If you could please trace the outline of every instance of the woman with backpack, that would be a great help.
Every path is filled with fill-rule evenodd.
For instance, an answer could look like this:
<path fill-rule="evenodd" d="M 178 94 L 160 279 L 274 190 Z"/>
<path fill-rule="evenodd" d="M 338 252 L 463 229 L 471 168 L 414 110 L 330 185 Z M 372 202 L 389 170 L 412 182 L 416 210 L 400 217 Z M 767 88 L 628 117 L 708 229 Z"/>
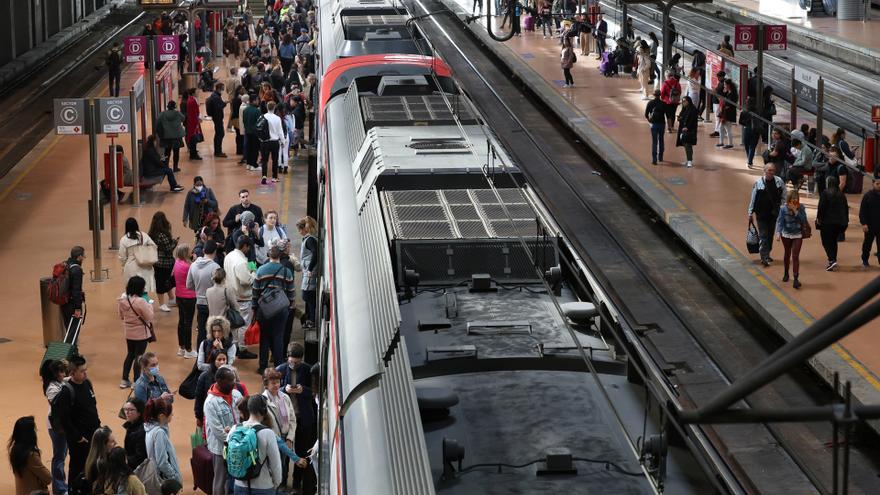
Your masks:
<path fill-rule="evenodd" d="M 93 493 L 99 495 L 147 495 L 145 487 L 143 483 L 133 472 L 132 468 L 127 464 L 126 452 L 124 448 L 120 447 L 115 447 L 108 454 L 98 477 L 93 484 Z"/>
<path fill-rule="evenodd" d="M 172 236 L 170 223 L 162 211 L 157 211 L 153 216 L 148 234 L 156 242 L 158 253 L 158 260 L 154 267 L 157 298 L 160 304 L 159 309 L 164 312 L 171 312 L 169 306 L 174 306 L 174 284 L 172 278 L 172 270 L 174 262 L 173 252 L 177 245 L 179 239 Z M 167 303 L 162 300 L 167 298 Z"/>
<path fill-rule="evenodd" d="M 227 436 L 227 467 L 241 466 L 244 470 L 240 471 L 230 470 L 229 474 L 236 479 L 234 485 L 234 495 L 275 495 L 277 487 L 281 484 L 282 478 L 281 459 L 274 432 L 262 424 L 269 418 L 268 401 L 263 395 L 256 395 L 248 398 L 247 407 L 250 418 L 232 429 Z M 247 477 L 247 468 L 252 464 L 245 460 L 255 453 L 256 463 L 259 467 L 256 476 L 250 479 L 241 479 Z M 246 449 L 247 440 L 255 436 L 257 444 L 256 453 Z"/>
<path fill-rule="evenodd" d="M 41 453 L 37 445 L 36 423 L 33 416 L 26 416 L 18 419 L 15 423 L 11 437 L 8 444 L 8 453 L 15 483 L 16 495 L 29 495 L 33 492 L 47 489 L 53 478 L 49 471 L 43 464 L 41 458 Z"/>
<path fill-rule="evenodd" d="M 678 79 L 678 75 L 673 71 L 667 69 L 666 78 L 661 87 L 661 100 L 665 105 L 665 110 L 667 122 L 667 132 L 672 133 L 675 129 L 675 123 L 677 110 L 682 98 L 682 89 Z"/>
<path fill-rule="evenodd" d="M 49 414 L 47 420 L 48 433 L 52 443 L 52 457 L 51 462 L 52 488 L 54 493 L 67 493 L 65 470 L 65 462 L 67 455 L 67 441 L 63 430 L 58 426 L 53 425 L 53 421 L 58 424 L 52 416 L 52 406 L 55 399 L 61 391 L 67 374 L 67 363 L 62 360 L 48 359 L 41 366 L 40 371 L 43 387 L 43 392 L 49 404 Z"/>
<path fill-rule="evenodd" d="M 145 421 L 146 445 L 148 458 L 155 462 L 158 475 L 163 480 L 174 479 L 182 482 L 182 477 L 177 460 L 176 451 L 169 438 L 168 427 L 171 421 L 173 409 L 171 402 L 161 399 L 150 399 L 146 404 L 144 416 Z"/>
<path fill-rule="evenodd" d="M 164 160 L 167 165 L 170 160 L 173 165 L 172 172 L 180 172 L 179 163 L 179 151 L 183 144 L 183 139 L 186 135 L 186 129 L 184 128 L 185 118 L 184 114 L 178 111 L 176 102 L 172 100 L 167 103 L 167 109 L 160 114 L 157 120 L 156 130 L 160 140 L 160 144 L 164 150 Z"/>
<path fill-rule="evenodd" d="M 127 286 L 128 280 L 134 276 L 139 276 L 144 279 L 146 286 L 144 290 L 148 293 L 155 292 L 154 266 L 158 259 L 158 247 L 151 237 L 146 233 L 140 231 L 137 220 L 130 217 L 125 221 L 125 235 L 119 240 L 118 258 L 122 264 L 123 272 L 122 282 L 123 286 Z"/>

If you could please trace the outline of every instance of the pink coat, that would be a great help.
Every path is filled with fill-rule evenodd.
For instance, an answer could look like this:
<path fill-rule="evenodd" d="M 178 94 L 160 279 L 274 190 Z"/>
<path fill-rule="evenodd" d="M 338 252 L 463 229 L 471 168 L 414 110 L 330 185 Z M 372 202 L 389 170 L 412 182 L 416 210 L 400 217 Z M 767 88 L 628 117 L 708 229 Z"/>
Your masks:
<path fill-rule="evenodd" d="M 131 340 L 146 340 L 149 336 L 149 332 L 141 319 L 148 323 L 152 323 L 154 319 L 154 313 L 153 306 L 141 297 L 134 296 L 130 297 L 123 293 L 118 299 L 118 314 L 122 322 L 123 331 L 126 339 Z"/>
<path fill-rule="evenodd" d="M 187 288 L 187 276 L 191 263 L 188 263 L 179 259 L 176 259 L 172 271 L 175 282 L 176 292 L 175 291 L 176 297 L 187 299 L 195 299 L 198 295 L 194 290 Z"/>

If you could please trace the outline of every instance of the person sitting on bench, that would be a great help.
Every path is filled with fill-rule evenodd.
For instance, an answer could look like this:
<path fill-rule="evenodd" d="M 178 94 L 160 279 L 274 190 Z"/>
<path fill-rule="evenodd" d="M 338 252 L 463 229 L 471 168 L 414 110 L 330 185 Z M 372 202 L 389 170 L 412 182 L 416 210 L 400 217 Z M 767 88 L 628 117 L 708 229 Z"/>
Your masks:
<path fill-rule="evenodd" d="M 173 171 L 163 160 L 157 148 L 155 135 L 148 135 L 141 161 L 144 179 L 153 179 L 157 178 L 161 180 L 162 176 L 167 176 L 172 192 L 180 192 L 185 189 L 177 183 Z"/>

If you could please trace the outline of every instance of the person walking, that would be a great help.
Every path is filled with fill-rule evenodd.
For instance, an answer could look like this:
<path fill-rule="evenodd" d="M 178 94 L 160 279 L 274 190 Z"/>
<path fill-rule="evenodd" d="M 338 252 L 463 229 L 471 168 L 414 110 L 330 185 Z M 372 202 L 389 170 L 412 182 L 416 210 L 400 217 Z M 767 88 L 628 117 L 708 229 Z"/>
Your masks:
<path fill-rule="evenodd" d="M 212 189 L 206 186 L 202 176 L 196 176 L 193 180 L 193 186 L 188 192 L 185 199 L 183 213 L 183 224 L 197 233 L 205 224 L 205 220 L 207 216 L 218 211 L 218 202 Z"/>
<path fill-rule="evenodd" d="M 65 474 L 65 463 L 67 455 L 67 442 L 57 410 L 53 411 L 58 396 L 61 391 L 62 387 L 66 386 L 67 364 L 64 360 L 47 359 L 41 366 L 40 373 L 42 380 L 44 394 L 49 404 L 49 412 L 47 418 L 47 429 L 52 445 L 51 473 L 52 477 L 52 487 L 53 493 L 63 494 L 68 491 Z"/>
<path fill-rule="evenodd" d="M 652 157 L 652 165 L 657 165 L 657 161 L 663 161 L 663 155 L 665 147 L 664 128 L 666 120 L 664 104 L 661 98 L 661 91 L 658 89 L 653 92 L 654 98 L 647 103 L 644 115 L 646 119 L 650 124 L 652 141 L 651 153 Z"/>
<path fill-rule="evenodd" d="M 174 399 L 174 395 L 170 390 L 164 378 L 160 375 L 158 358 L 154 352 L 146 352 L 139 357 L 139 363 L 142 370 L 141 376 L 135 383 L 133 387 L 133 395 L 147 405 L 151 399 L 160 399 L 171 403 Z M 144 421 L 149 421 L 146 417 Z"/>
<path fill-rule="evenodd" d="M 639 40 L 636 53 L 637 61 L 637 77 L 641 86 L 642 100 L 648 100 L 653 88 L 651 81 L 652 63 L 650 55 L 650 50 L 648 44 L 643 40 Z"/>
<path fill-rule="evenodd" d="M 168 426 L 172 420 L 173 406 L 170 401 L 159 398 L 149 400 L 146 404 L 144 416 L 145 422 L 145 438 L 148 457 L 155 462 L 157 472 L 162 480 L 175 479 L 182 482 L 182 477 L 178 463 L 175 448 L 170 440 Z"/>
<path fill-rule="evenodd" d="M 737 112 L 736 106 L 739 96 L 735 85 L 731 79 L 724 79 L 723 88 L 720 94 L 718 110 L 716 116 L 720 124 L 719 142 L 715 146 L 729 149 L 733 148 L 733 138 L 732 125 L 736 122 Z M 728 140 L 728 144 L 724 144 L 725 135 Z"/>
<path fill-rule="evenodd" d="M 228 475 L 224 455 L 224 449 L 228 433 L 239 423 L 240 417 L 238 406 L 243 399 L 243 394 L 236 389 L 236 376 L 232 369 L 224 366 L 218 369 L 215 375 L 215 383 L 210 387 L 203 407 L 205 431 L 207 446 L 213 457 L 213 469 L 214 475 L 212 492 L 217 495 L 227 493 L 226 486 Z"/>
<path fill-rule="evenodd" d="M 83 279 L 83 273 L 82 264 L 85 258 L 85 249 L 81 246 L 75 246 L 71 248 L 69 257 L 65 262 L 68 274 L 68 302 L 60 306 L 64 328 L 69 328 L 73 318 L 81 318 L 83 315 L 83 305 L 85 301 L 85 296 L 82 283 Z"/>
<path fill-rule="evenodd" d="M 257 160 L 260 149 L 260 141 L 257 132 L 257 123 L 261 115 L 259 107 L 259 100 L 255 95 L 248 99 L 247 105 L 241 112 L 241 117 L 245 133 L 245 139 L 244 143 L 245 151 L 245 159 L 248 171 L 255 171 L 260 169 L 257 165 Z M 245 104 L 243 98 L 243 105 Z"/>
<path fill-rule="evenodd" d="M 161 113 L 158 118 L 156 131 L 160 139 L 160 143 L 164 151 L 164 160 L 167 165 L 173 159 L 173 172 L 180 172 L 179 163 L 180 148 L 183 146 L 183 138 L 187 136 L 185 126 L 186 118 L 182 112 L 178 111 L 176 102 L 172 100 L 166 104 L 166 110 Z"/>
<path fill-rule="evenodd" d="M 861 257 L 863 267 L 869 267 L 868 261 L 872 246 L 876 243 L 876 250 L 874 254 L 878 257 L 878 263 L 880 263 L 880 178 L 874 177 L 872 183 L 872 189 L 866 192 L 863 196 L 860 204 L 859 213 L 859 221 L 864 233 L 864 239 L 862 244 Z"/>
<path fill-rule="evenodd" d="M 677 76 L 675 72 L 671 71 L 666 71 L 666 78 L 661 87 L 661 99 L 664 104 L 664 108 L 667 121 L 667 129 L 670 133 L 674 132 L 676 113 L 682 99 L 682 89 Z"/>
<path fill-rule="evenodd" d="M 693 148 L 697 143 L 697 134 L 698 116 L 696 108 L 689 96 L 685 96 L 682 100 L 682 108 L 678 116 L 678 130 L 676 140 L 676 147 L 684 147 L 686 156 L 685 166 L 689 168 L 693 166 Z"/>
<path fill-rule="evenodd" d="M 152 302 L 146 296 L 144 279 L 139 276 L 133 276 L 128 281 L 125 292 L 117 300 L 117 311 L 122 323 L 123 334 L 126 340 L 127 352 L 123 363 L 122 378 L 119 387 L 123 389 L 132 387 L 129 378 L 129 371 L 132 370 L 134 375 L 134 381 L 138 381 L 142 372 L 136 360 L 145 353 L 148 343 L 156 339 L 153 327 L 154 313 Z"/>
<path fill-rule="evenodd" d="M 214 90 L 211 95 L 207 98 L 205 105 L 207 115 L 211 118 L 214 128 L 214 136 L 213 140 L 214 152 L 215 157 L 227 158 L 227 155 L 222 150 L 223 139 L 225 134 L 224 117 L 224 110 L 227 104 L 223 99 L 222 95 L 225 89 L 225 83 L 219 82 L 214 85 Z"/>
<path fill-rule="evenodd" d="M 295 295 L 294 277 L 292 271 L 280 264 L 281 250 L 278 246 L 273 246 L 268 253 L 269 262 L 262 266 L 257 270 L 252 292 L 253 302 L 253 310 L 260 324 L 260 346 L 258 370 L 261 372 L 268 367 L 268 358 L 270 350 L 273 357 L 273 367 L 277 366 L 284 362 L 285 356 L 282 346 L 285 326 L 288 317 L 288 313 L 293 307 Z M 261 307 L 263 294 L 272 290 L 279 291 L 287 296 L 288 301 L 287 308 L 268 315 L 267 309 Z"/>
<path fill-rule="evenodd" d="M 177 355 L 189 359 L 197 358 L 197 353 L 193 351 L 192 340 L 192 323 L 195 315 L 197 294 L 188 284 L 188 275 L 191 265 L 192 254 L 189 244 L 182 243 L 175 250 L 175 259 L 173 273 L 177 293 L 176 297 L 178 309 L 178 325 L 177 329 L 178 347 Z"/>
<path fill-rule="evenodd" d="M 56 405 L 58 412 L 57 416 L 66 437 L 70 454 L 70 461 L 68 469 L 68 487 L 83 474 L 87 458 L 90 450 L 93 433 L 100 427 L 101 423 L 97 408 L 94 390 L 87 373 L 88 366 L 85 358 L 79 355 L 75 355 L 69 360 L 70 376 L 67 385 L 61 388 Z"/>
<path fill-rule="evenodd" d="M 154 265 L 147 262 L 143 258 L 145 251 L 158 250 L 157 245 L 148 234 L 140 231 L 136 218 L 129 217 L 125 223 L 125 233 L 119 242 L 118 257 L 123 267 L 123 286 L 127 286 L 128 280 L 136 275 L 144 279 L 146 285 L 145 292 L 155 292 Z M 141 262 L 137 261 L 140 256 Z M 155 258 L 158 259 L 158 253 Z"/>
<path fill-rule="evenodd" d="M 109 95 L 112 97 L 119 97 L 122 67 L 123 59 L 119 42 L 113 42 L 111 48 L 108 52 L 105 62 L 108 70 L 109 86 Z"/>
<path fill-rule="evenodd" d="M 787 192 L 785 205 L 780 210 L 776 225 L 777 239 L 783 243 L 784 249 L 784 271 L 783 282 L 789 282 L 789 267 L 793 278 L 793 288 L 799 289 L 802 285 L 799 279 L 799 257 L 803 239 L 803 231 L 809 227 L 805 209 L 799 201 L 799 195 L 797 190 L 791 190 Z"/>
<path fill-rule="evenodd" d="M 200 109 L 199 104 L 195 97 L 197 88 L 190 88 L 187 93 L 185 119 L 186 127 L 186 140 L 189 151 L 189 156 L 190 160 L 203 160 L 199 154 L 197 148 L 197 144 L 205 139 L 202 132 L 201 125 Z"/>
<path fill-rule="evenodd" d="M 761 263 L 766 267 L 773 260 L 770 256 L 776 224 L 785 190 L 784 181 L 779 177 L 775 175 L 776 166 L 771 162 L 764 165 L 764 173 L 762 177 L 757 179 L 752 189 L 748 212 L 748 220 L 757 227 L 760 241 L 759 250 Z"/>
<path fill-rule="evenodd" d="M 726 73 L 723 71 L 718 71 L 716 74 L 717 85 L 713 88 L 713 93 L 711 97 L 712 109 L 713 114 L 717 116 L 720 109 L 720 101 L 719 97 L 724 89 L 724 81 L 726 77 Z M 721 120 L 716 117 L 714 130 L 708 137 L 720 137 Z"/>
<path fill-rule="evenodd" d="M 821 241 L 827 257 L 826 271 L 835 271 L 838 266 L 837 254 L 840 235 L 844 233 L 848 225 L 849 213 L 849 206 L 846 198 L 839 188 L 839 180 L 835 177 L 827 177 L 826 182 L 826 187 L 820 196 L 816 218 L 816 228 L 820 230 Z"/>
<path fill-rule="evenodd" d="M 143 415 L 145 408 L 145 404 L 140 400 L 134 397 L 130 397 L 123 406 L 122 410 L 126 420 L 122 427 L 126 430 L 124 441 L 124 447 L 126 454 L 128 464 L 131 469 L 135 469 L 143 463 L 147 458 L 146 444 Z"/>
<path fill-rule="evenodd" d="M 8 444 L 8 453 L 15 483 L 15 495 L 30 495 L 36 491 L 46 490 L 53 479 L 52 475 L 42 462 L 40 449 L 37 444 L 37 435 L 35 419 L 32 415 L 19 418 L 15 423 Z"/>
<path fill-rule="evenodd" d="M 564 76 L 564 82 L 563 87 L 574 87 L 574 81 L 571 73 L 571 69 L 574 65 L 577 59 L 576 55 L 571 45 L 571 40 L 567 37 L 563 37 L 561 53 L 561 66 Z"/>
<path fill-rule="evenodd" d="M 174 251 L 177 246 L 179 239 L 172 236 L 170 223 L 162 211 L 158 211 L 153 215 L 148 236 L 156 242 L 158 253 L 158 262 L 153 265 L 157 298 L 160 305 L 159 309 L 164 312 L 171 312 L 170 306 L 174 306 L 174 281 L 172 277 L 172 270 L 174 263 Z"/>
<path fill-rule="evenodd" d="M 210 313 L 207 298 L 207 292 L 213 285 L 213 278 L 214 272 L 221 267 L 216 261 L 217 245 L 215 241 L 207 241 L 202 250 L 202 255 L 192 263 L 186 276 L 186 287 L 196 292 L 197 337 L 197 348 L 206 337 L 206 324 Z"/>
<path fill-rule="evenodd" d="M 760 135 L 761 129 L 760 122 L 757 117 L 757 100 L 753 97 L 748 97 L 746 101 L 746 106 L 739 116 L 739 123 L 742 127 L 742 138 L 745 150 L 748 168 L 753 168 L 753 161 Z"/>

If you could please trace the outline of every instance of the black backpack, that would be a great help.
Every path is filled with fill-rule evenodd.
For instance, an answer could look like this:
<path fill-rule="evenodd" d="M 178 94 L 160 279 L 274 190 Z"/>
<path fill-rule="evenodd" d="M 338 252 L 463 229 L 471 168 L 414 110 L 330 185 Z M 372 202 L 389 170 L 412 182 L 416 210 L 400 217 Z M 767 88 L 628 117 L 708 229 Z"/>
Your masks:
<path fill-rule="evenodd" d="M 256 128 L 258 139 L 262 142 L 266 142 L 270 140 L 270 134 L 268 121 L 263 114 L 258 119 L 256 124 Z"/>

